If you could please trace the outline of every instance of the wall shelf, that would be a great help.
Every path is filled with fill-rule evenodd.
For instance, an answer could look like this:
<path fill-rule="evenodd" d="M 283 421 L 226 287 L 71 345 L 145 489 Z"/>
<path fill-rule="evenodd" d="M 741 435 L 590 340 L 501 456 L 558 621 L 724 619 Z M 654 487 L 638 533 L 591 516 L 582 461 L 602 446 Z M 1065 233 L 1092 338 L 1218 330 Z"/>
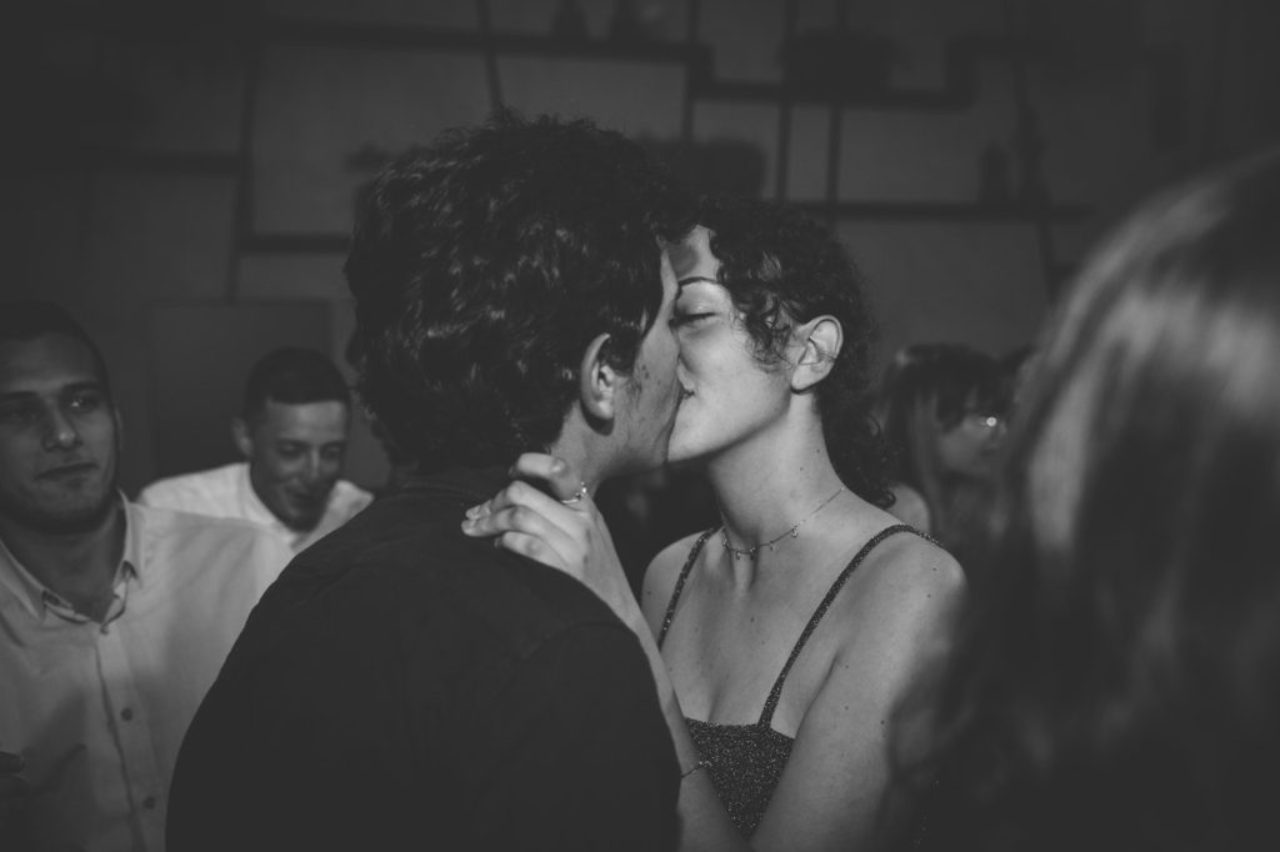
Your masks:
<path fill-rule="evenodd" d="M 967 202 L 933 201 L 846 201 L 832 203 L 824 201 L 794 201 L 790 203 L 814 215 L 844 220 L 856 219 L 902 221 L 1020 222 L 1035 221 L 1041 213 L 1036 207 L 1024 204 L 1008 204 L 996 205 Z M 1061 203 L 1050 206 L 1046 214 L 1055 221 L 1069 221 L 1087 218 L 1093 213 L 1092 208 L 1084 204 Z"/>
<path fill-rule="evenodd" d="M 131 173 L 207 177 L 240 177 L 244 164 L 244 158 L 238 153 L 171 152 L 136 150 L 102 146 L 73 145 L 69 146 L 56 145 L 29 153 L 32 168 L 45 172 L 62 172 L 88 169 L 111 173 Z"/>
<path fill-rule="evenodd" d="M 245 235 L 240 242 L 240 251 L 244 254 L 346 254 L 350 247 L 351 235 L 346 233 L 259 233 Z"/>
<path fill-rule="evenodd" d="M 837 93 L 818 91 L 795 84 L 743 81 L 706 80 L 694 82 L 693 97 L 702 101 L 777 103 L 786 100 L 794 104 L 814 105 L 874 109 L 937 111 L 962 109 L 972 101 L 958 98 L 946 91 L 902 89 L 860 93 L 847 92 Z"/>
<path fill-rule="evenodd" d="M 1023 222 L 1036 220 L 1037 212 L 1032 206 L 1016 204 L 997 205 L 944 201 L 848 201 L 832 204 L 822 201 L 791 201 L 791 205 L 814 215 L 846 220 L 975 222 Z M 350 249 L 350 235 L 342 233 L 260 233 L 244 236 L 239 249 L 246 254 L 294 253 L 305 254 L 344 254 Z M 1088 205 L 1061 203 L 1051 206 L 1047 214 L 1055 220 L 1066 221 L 1088 218 L 1094 212 Z"/>
<path fill-rule="evenodd" d="M 702 69 L 694 68 L 691 92 L 696 99 L 705 100 L 806 104 L 884 110 L 933 111 L 959 111 L 973 106 L 978 96 L 979 66 L 983 61 L 1021 59 L 1032 60 L 1045 54 L 1043 48 L 1032 42 L 1018 43 L 1006 38 L 983 36 L 964 36 L 949 40 L 945 46 L 944 83 L 940 88 L 891 88 L 880 91 L 841 92 L 815 88 L 800 81 L 744 81 L 722 80 L 709 73 L 712 64 L 710 56 Z"/>
<path fill-rule="evenodd" d="M 333 46 L 420 49 L 472 52 L 493 51 L 499 55 L 532 56 L 548 58 L 688 64 L 697 67 L 708 66 L 711 60 L 711 50 L 703 45 L 654 41 L 628 42 L 599 39 L 566 39 L 545 35 L 495 32 L 489 35 L 476 31 L 395 25 L 313 21 L 268 16 L 261 22 L 259 30 L 267 40 L 278 43 L 320 44 Z"/>

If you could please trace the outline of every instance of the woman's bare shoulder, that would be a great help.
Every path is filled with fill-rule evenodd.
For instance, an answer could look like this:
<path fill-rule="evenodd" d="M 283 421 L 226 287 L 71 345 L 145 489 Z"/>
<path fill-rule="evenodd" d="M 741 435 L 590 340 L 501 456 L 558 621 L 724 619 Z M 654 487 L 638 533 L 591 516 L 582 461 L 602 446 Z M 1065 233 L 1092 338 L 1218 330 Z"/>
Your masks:
<path fill-rule="evenodd" d="M 904 623 L 922 619 L 931 620 L 954 608 L 964 596 L 966 585 L 965 573 L 955 558 L 931 540 L 919 535 L 904 531 L 885 538 L 868 554 L 851 579 L 854 594 L 842 596 L 852 631 L 857 632 L 874 624 L 889 621 Z"/>
<path fill-rule="evenodd" d="M 948 552 L 931 541 L 910 533 L 900 533 L 883 540 L 858 571 L 862 573 L 857 592 L 845 602 L 849 609 L 847 623 L 854 625 L 846 637 L 850 642 L 849 649 L 875 649 L 884 666 L 913 670 L 919 660 L 940 653 L 949 642 L 955 618 L 959 613 L 966 595 L 967 582 L 962 567 Z"/>
<path fill-rule="evenodd" d="M 641 604 L 647 619 L 653 624 L 653 613 L 663 614 L 670 599 L 680 573 L 687 561 L 690 553 L 701 533 L 693 533 L 670 544 L 657 554 L 648 565 L 643 582 Z"/>
<path fill-rule="evenodd" d="M 883 707 L 890 706 L 922 666 L 946 653 L 966 592 L 965 574 L 957 561 L 941 547 L 920 536 L 904 532 L 887 537 L 863 560 L 827 618 L 835 621 L 838 665 L 834 665 L 824 687 L 839 697 L 866 689 L 868 681 L 880 684 L 876 692 Z"/>
<path fill-rule="evenodd" d="M 866 573 L 890 589 L 897 589 L 903 592 L 961 593 L 965 586 L 965 575 L 962 566 L 950 553 L 928 538 L 905 532 L 887 538 L 870 554 L 865 567 Z"/>

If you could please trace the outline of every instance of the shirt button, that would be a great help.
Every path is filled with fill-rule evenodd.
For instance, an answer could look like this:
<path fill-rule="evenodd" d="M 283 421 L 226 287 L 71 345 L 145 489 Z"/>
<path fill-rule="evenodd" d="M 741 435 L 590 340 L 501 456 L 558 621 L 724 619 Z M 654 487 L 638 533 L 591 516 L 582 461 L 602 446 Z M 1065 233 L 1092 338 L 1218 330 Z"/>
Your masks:
<path fill-rule="evenodd" d="M 151 810 L 155 808 L 157 804 L 157 799 L 153 796 L 147 796 L 142 803 L 144 808 Z"/>
<path fill-rule="evenodd" d="M 132 720 L 134 714 L 131 708 L 127 707 L 121 711 L 121 717 L 124 721 L 128 721 Z"/>

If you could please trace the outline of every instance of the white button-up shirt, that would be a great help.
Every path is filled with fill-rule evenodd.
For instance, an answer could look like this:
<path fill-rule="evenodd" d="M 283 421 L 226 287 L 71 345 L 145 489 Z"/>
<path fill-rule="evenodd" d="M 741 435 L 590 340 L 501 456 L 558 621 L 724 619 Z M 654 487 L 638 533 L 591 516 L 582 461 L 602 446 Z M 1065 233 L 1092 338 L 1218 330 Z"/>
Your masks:
<path fill-rule="evenodd" d="M 17 839 L 0 832 L 0 847 L 102 850 L 163 850 L 168 787 L 184 732 L 258 599 L 290 557 L 278 540 L 252 525 L 138 506 L 126 502 L 126 540 L 110 606 L 102 624 L 89 620 L 34 578 L 0 541 L 0 750 L 20 753 L 27 763 L 23 775 L 34 788 L 34 795 L 4 829 L 18 833 Z"/>
<path fill-rule="evenodd" d="M 143 504 L 216 517 L 243 519 L 267 528 L 296 553 L 343 524 L 372 501 L 371 494 L 344 480 L 337 481 L 329 496 L 323 515 L 315 529 L 301 533 L 291 529 L 279 520 L 261 500 L 253 489 L 247 461 L 203 471 L 159 480 L 144 488 L 137 499 Z"/>

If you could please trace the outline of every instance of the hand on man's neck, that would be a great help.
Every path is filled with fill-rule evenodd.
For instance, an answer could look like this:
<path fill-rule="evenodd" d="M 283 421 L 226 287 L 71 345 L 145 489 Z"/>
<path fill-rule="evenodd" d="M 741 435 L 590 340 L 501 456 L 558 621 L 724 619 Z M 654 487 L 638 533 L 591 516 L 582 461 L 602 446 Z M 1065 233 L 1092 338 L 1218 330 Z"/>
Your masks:
<path fill-rule="evenodd" d="M 67 532 L 51 532 L 26 526 L 11 518 L 0 516 L 0 537 L 14 558 L 38 581 L 51 591 L 68 601 L 79 612 L 97 621 L 103 617 L 111 597 L 112 587 L 123 552 L 126 529 L 126 520 L 122 503 L 117 499 L 99 523 L 83 531 Z"/>
<path fill-rule="evenodd" d="M 546 452 L 566 462 L 593 494 L 602 482 L 618 474 L 619 452 L 609 433 L 593 428 L 581 415 L 580 411 L 575 408 L 566 420 L 558 438 L 547 448 Z"/>

